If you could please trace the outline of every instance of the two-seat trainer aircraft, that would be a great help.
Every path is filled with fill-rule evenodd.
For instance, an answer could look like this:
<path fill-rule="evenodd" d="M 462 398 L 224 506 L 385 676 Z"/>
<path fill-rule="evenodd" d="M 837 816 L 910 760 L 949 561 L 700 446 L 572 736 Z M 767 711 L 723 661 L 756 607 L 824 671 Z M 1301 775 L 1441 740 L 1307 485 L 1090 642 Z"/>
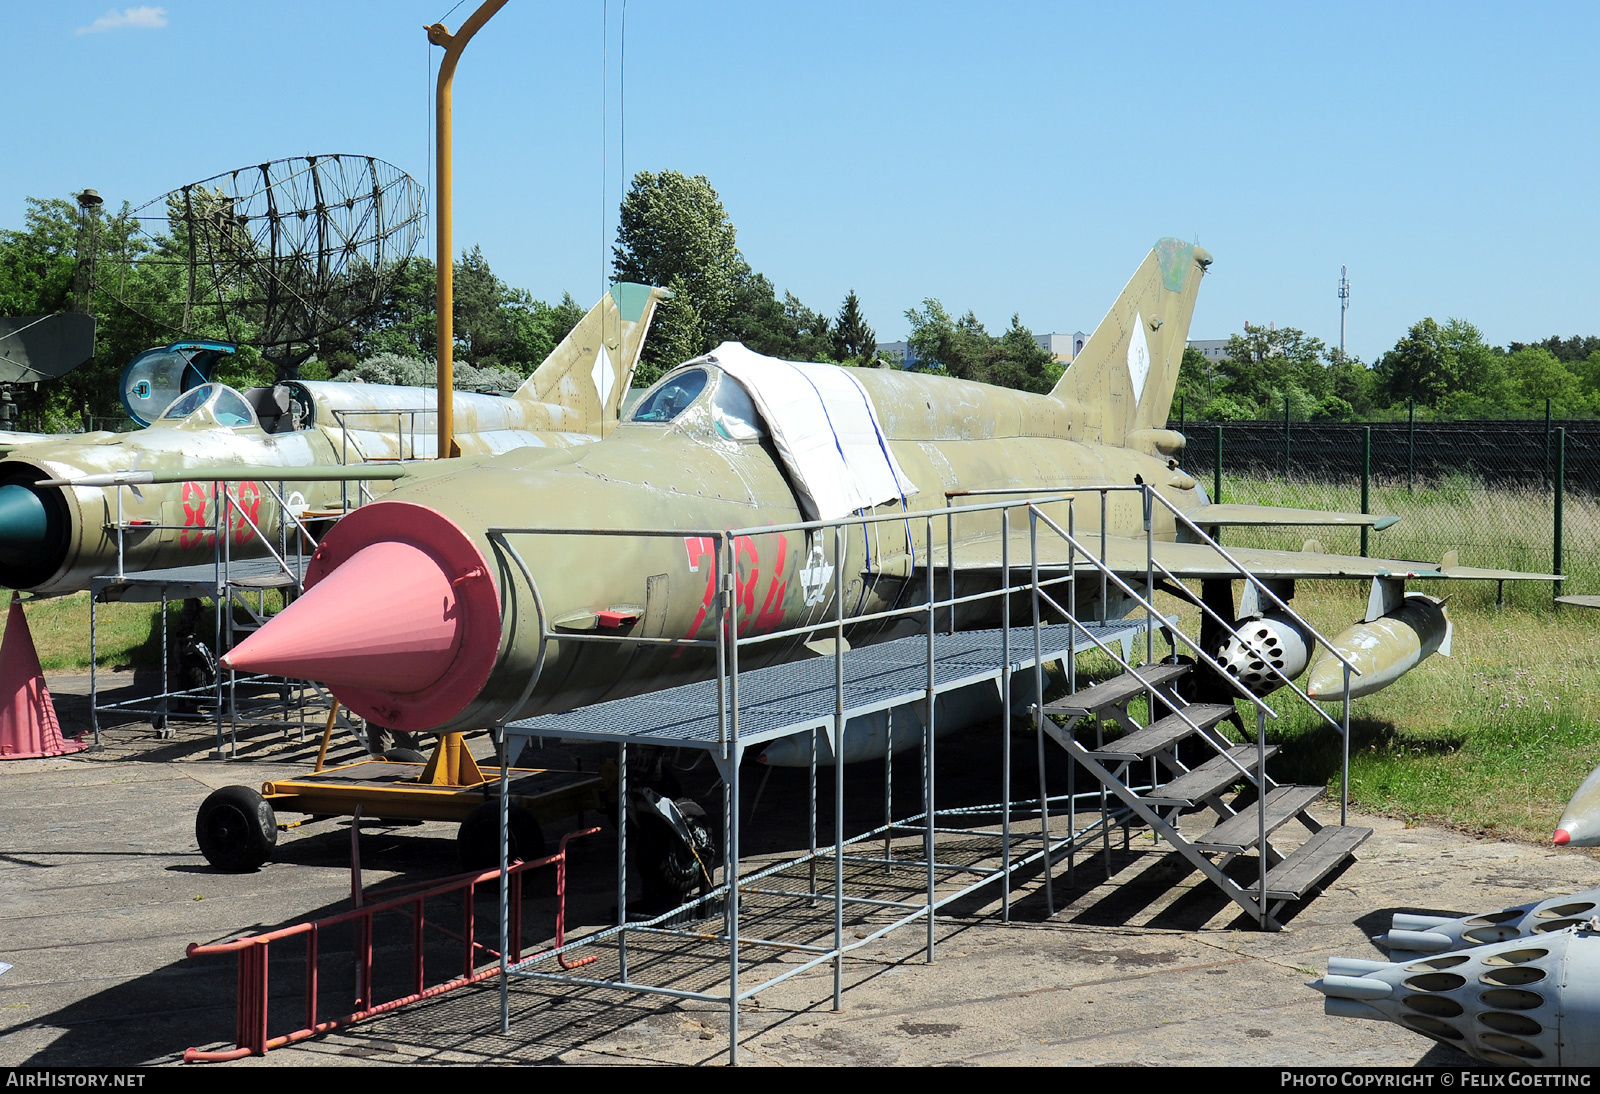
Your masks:
<path fill-rule="evenodd" d="M 944 507 L 949 492 L 1018 488 L 1048 492 L 1148 482 L 1199 525 L 1387 523 L 1383 518 L 1209 503 L 1201 487 L 1177 467 L 1184 439 L 1164 428 L 1200 282 L 1212 260 L 1198 245 L 1160 239 L 1052 393 L 1042 395 L 910 372 L 782 362 L 728 342 L 662 378 L 603 443 L 555 452 L 525 449 L 484 459 L 436 464 L 343 520 L 323 541 L 309 568 L 306 594 L 224 657 L 230 667 L 321 681 L 354 712 L 403 731 L 474 729 L 519 714 L 552 712 L 707 677 L 715 667 L 705 648 L 542 641 L 542 630 L 596 631 L 653 638 L 712 638 L 711 543 L 695 538 L 540 536 L 520 541 L 527 574 L 506 563 L 489 542 L 488 528 L 708 529 L 835 519 L 860 511 L 915 514 Z M 910 519 L 853 532 L 839 558 L 833 536 L 795 532 L 757 536 L 736 545 L 741 630 L 759 634 L 833 619 L 833 567 L 842 567 L 847 616 L 878 612 L 916 595 L 928 567 L 954 567 L 958 596 L 998 587 L 1002 554 L 997 526 L 957 534 L 954 552 L 926 543 L 926 521 Z M 1311 553 L 1240 549 L 1234 557 L 1290 596 L 1295 578 L 1374 578 L 1375 624 L 1400 626 L 1413 664 L 1442 643 L 1443 613 L 1409 612 L 1404 578 L 1531 578 L 1513 573 Z M 1175 519 L 1157 505 L 1155 557 L 1179 579 L 1200 579 L 1204 597 L 1233 619 L 1232 571 L 1204 544 L 1180 542 Z M 1106 525 L 1108 565 L 1143 583 L 1147 571 L 1143 515 L 1137 493 L 1111 494 Z M 1077 530 L 1085 542 L 1099 543 L 1099 505 L 1078 506 Z M 1041 561 L 1052 575 L 1066 571 L 1068 545 L 1041 541 Z M 1015 566 L 1029 559 L 1025 528 L 1010 554 Z M 761 662 L 802 654 L 799 636 Z M 1080 611 L 1099 591 L 1098 577 L 1078 589 Z M 998 622 L 971 610 L 957 625 L 994 626 Z M 861 624 L 846 635 L 854 645 L 875 635 Z M 1370 637 L 1359 627 L 1348 633 L 1352 651 Z M 1292 678 L 1305 668 L 1304 653 L 1282 671 Z M 1268 613 L 1263 626 L 1292 627 Z M 1048 511 L 1065 526 L 1064 503 Z M 992 597 L 980 611 L 999 614 Z"/>
<path fill-rule="evenodd" d="M 288 480 L 284 500 L 295 515 L 308 518 L 341 516 L 349 484 L 330 480 L 351 473 L 350 465 L 431 459 L 436 453 L 435 392 L 432 388 L 293 380 L 241 392 L 217 382 L 184 387 L 158 369 L 139 379 L 146 402 L 167 383 L 172 396 L 149 427 L 130 433 L 94 433 L 17 445 L 0 463 L 0 586 L 50 595 L 86 589 L 92 577 L 116 572 L 120 534 L 122 567 L 132 571 L 213 561 L 218 499 L 211 471 L 230 478 L 235 502 L 226 533 L 235 559 L 267 554 L 256 532 L 278 528 L 277 500 L 262 484 Z M 620 282 L 588 313 L 519 389 L 509 397 L 457 391 L 452 395 L 458 442 L 466 454 L 488 455 L 526 446 L 542 450 L 586 444 L 610 432 L 620 415 L 651 318 L 665 290 Z"/>

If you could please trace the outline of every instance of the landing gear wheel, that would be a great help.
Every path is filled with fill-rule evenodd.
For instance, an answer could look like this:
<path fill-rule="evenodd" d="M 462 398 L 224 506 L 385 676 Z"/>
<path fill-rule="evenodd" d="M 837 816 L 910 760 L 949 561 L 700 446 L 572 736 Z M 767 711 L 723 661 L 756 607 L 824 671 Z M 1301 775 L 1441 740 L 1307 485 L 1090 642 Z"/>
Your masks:
<path fill-rule="evenodd" d="M 389 749 L 383 753 L 383 759 L 392 762 L 402 763 L 425 764 L 428 758 L 417 750 L 397 747 Z"/>
<path fill-rule="evenodd" d="M 488 800 L 475 807 L 462 822 L 457 837 L 458 856 L 464 872 L 480 872 L 499 868 L 499 800 Z M 545 857 L 545 843 L 540 826 L 531 813 L 516 804 L 510 804 L 508 821 L 508 862 L 529 861 Z"/>
<path fill-rule="evenodd" d="M 657 803 L 649 803 L 650 792 L 646 791 L 633 812 L 638 849 L 636 862 L 644 885 L 646 903 L 653 906 L 681 903 L 697 890 L 706 891 L 711 885 L 710 875 L 717 862 L 716 845 L 704 809 L 690 798 L 659 799 Z M 660 810 L 670 803 L 681 819 L 683 831 Z"/>
<path fill-rule="evenodd" d="M 236 785 L 218 789 L 206 798 L 197 813 L 195 831 L 200 850 L 209 863 L 220 871 L 233 873 L 253 871 L 268 860 L 277 841 L 278 832 L 275 814 L 270 804 L 252 788 Z"/>
<path fill-rule="evenodd" d="M 195 635 L 189 635 L 182 640 L 178 655 L 178 675 L 183 688 L 190 690 L 214 688 L 218 677 L 218 664 L 216 654 Z"/>

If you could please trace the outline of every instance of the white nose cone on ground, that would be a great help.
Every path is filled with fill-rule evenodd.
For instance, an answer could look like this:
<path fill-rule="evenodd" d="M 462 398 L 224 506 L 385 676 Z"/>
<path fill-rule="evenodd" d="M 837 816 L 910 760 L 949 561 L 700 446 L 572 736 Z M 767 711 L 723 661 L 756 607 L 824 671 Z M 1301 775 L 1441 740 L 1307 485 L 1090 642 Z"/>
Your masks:
<path fill-rule="evenodd" d="M 1600 846 L 1600 767 L 1596 767 L 1586 778 L 1572 797 L 1562 815 L 1552 839 L 1556 845 L 1580 847 Z"/>

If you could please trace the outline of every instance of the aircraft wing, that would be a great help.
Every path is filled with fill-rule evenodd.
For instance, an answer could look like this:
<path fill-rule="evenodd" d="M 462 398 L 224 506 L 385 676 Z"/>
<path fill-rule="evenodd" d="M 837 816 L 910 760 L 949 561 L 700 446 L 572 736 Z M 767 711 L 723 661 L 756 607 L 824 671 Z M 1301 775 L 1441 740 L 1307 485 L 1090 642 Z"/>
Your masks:
<path fill-rule="evenodd" d="M 1263 505 L 1231 504 L 1212 504 L 1191 511 L 1186 514 L 1195 524 L 1202 527 L 1227 526 L 1370 526 L 1379 531 L 1399 522 L 1399 517 L 1382 515 L 1288 508 Z"/>
<path fill-rule="evenodd" d="M 1479 568 L 1444 563 L 1432 563 L 1253 548 L 1224 546 L 1227 552 L 1258 577 L 1278 579 L 1366 579 L 1378 577 L 1461 580 L 1560 580 L 1559 575 Z M 1154 558 L 1176 578 L 1237 578 L 1239 573 L 1206 544 L 1155 541 Z M 957 544 L 954 565 L 958 571 L 998 571 L 1001 566 L 1001 545 L 999 533 Z M 1104 554 L 1110 568 L 1123 576 L 1137 576 L 1146 573 L 1146 542 L 1142 539 L 1107 535 Z M 1041 526 L 1038 533 L 1039 565 L 1056 576 L 1069 565 L 1069 545 L 1053 532 Z M 1027 533 L 1011 533 L 1010 562 L 1013 569 L 1029 568 L 1031 559 Z M 1077 536 L 1084 547 L 1099 554 L 1101 540 L 1097 533 L 1090 531 Z M 942 551 L 936 548 L 933 561 L 935 569 L 942 569 Z M 1077 564 L 1081 569 L 1091 566 L 1080 554 Z"/>

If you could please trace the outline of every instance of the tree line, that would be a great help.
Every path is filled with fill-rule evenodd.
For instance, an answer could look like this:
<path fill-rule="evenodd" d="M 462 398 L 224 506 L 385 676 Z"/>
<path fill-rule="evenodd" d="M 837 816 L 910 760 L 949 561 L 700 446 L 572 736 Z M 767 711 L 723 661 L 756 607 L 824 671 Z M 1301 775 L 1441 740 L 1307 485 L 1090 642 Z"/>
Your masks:
<path fill-rule="evenodd" d="M 1230 420 L 1281 417 L 1337 420 L 1393 417 L 1415 407 L 1426 416 L 1497 417 L 1552 412 L 1566 417 L 1600 411 L 1600 337 L 1551 338 L 1535 343 L 1490 347 L 1470 321 L 1426 318 L 1371 364 L 1345 355 L 1298 328 L 1251 325 L 1228 339 L 1224 361 L 1187 349 L 1173 412 L 1192 419 Z M 875 337 L 853 288 L 833 314 L 812 308 L 753 268 L 738 247 L 736 229 L 709 179 L 668 171 L 637 173 L 622 203 L 612 265 L 614 278 L 668 287 L 672 296 L 659 309 L 635 383 L 647 385 L 671 368 L 729 339 L 782 359 L 883 366 Z M 23 228 L 0 231 L 0 315 L 34 315 L 82 309 L 97 315 L 95 358 L 59 380 L 16 392 L 23 415 L 51 430 L 120 415 L 117 379 L 128 360 L 149 347 L 185 338 L 235 338 L 203 312 L 180 332 L 151 317 L 179 312 L 185 286 L 161 255 L 182 249 L 174 235 L 157 235 L 147 249 L 152 261 L 131 266 L 139 300 L 164 302 L 165 308 L 129 307 L 127 284 L 114 293 L 95 281 L 93 270 L 126 249 L 136 229 L 126 203 L 118 213 L 80 209 L 70 200 L 28 198 Z M 515 388 L 580 320 L 586 309 L 569 293 L 550 303 L 504 282 L 476 245 L 458 258 L 454 272 L 454 322 L 458 387 L 490 391 Z M 416 256 L 390 277 L 375 304 L 317 340 L 316 355 L 300 370 L 306 378 L 394 383 L 430 383 L 435 345 L 435 266 Z M 912 368 L 1034 392 L 1049 392 L 1063 371 L 1015 314 L 1006 328 L 992 334 L 970 309 L 958 317 L 936 298 L 906 312 Z M 273 369 L 249 344 L 248 329 L 239 353 L 226 361 L 218 378 L 241 387 L 270 382 Z"/>
<path fill-rule="evenodd" d="M 1373 420 L 1416 414 L 1440 418 L 1500 418 L 1543 414 L 1547 405 L 1554 416 L 1571 417 L 1600 412 L 1600 336 L 1551 337 L 1536 343 L 1511 342 L 1506 348 L 1487 345 L 1476 325 L 1456 317 L 1441 324 L 1431 317 L 1416 322 L 1394 346 L 1368 365 L 1295 328 L 1251 325 L 1228 339 L 1224 360 L 1211 360 L 1191 346 L 1185 353 L 1173 415 L 1206 420 L 1280 419 L 1286 410 L 1295 420 Z"/>

